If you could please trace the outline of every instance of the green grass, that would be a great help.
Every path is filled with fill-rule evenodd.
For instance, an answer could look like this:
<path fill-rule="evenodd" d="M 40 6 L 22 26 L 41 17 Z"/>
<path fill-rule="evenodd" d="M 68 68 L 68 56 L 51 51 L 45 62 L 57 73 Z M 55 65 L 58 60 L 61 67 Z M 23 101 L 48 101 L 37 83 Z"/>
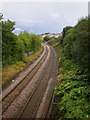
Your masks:
<path fill-rule="evenodd" d="M 36 52 L 29 57 L 26 58 L 24 62 L 20 61 L 15 64 L 9 65 L 11 66 L 3 67 L 2 70 L 2 87 L 5 88 L 8 84 L 8 82 L 9 84 L 12 79 L 13 79 L 22 71 L 29 65 L 32 64 L 33 61 L 38 57 L 42 50 L 42 48 Z"/>

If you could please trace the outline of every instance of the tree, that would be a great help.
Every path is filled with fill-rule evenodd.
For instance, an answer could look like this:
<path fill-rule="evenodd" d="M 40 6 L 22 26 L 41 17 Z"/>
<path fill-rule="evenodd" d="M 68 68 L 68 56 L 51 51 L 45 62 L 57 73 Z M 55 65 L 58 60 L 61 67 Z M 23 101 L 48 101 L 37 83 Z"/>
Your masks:
<path fill-rule="evenodd" d="M 22 32 L 17 36 L 13 33 L 15 22 L 13 22 L 9 20 L 5 21 L 2 21 L 2 37 L 3 35 L 2 40 L 2 62 L 4 66 L 12 64 L 17 62 L 18 61 L 24 61 L 25 59 L 25 55 L 26 53 L 28 57 L 29 56 L 29 52 L 33 52 L 31 51 L 35 52 L 40 49 L 41 45 L 41 38 L 39 36 L 32 34 L 30 34 L 26 31 Z"/>
<path fill-rule="evenodd" d="M 79 63 L 82 67 L 86 67 L 87 69 L 88 61 L 88 55 L 89 57 L 88 48 L 88 41 L 89 37 L 88 24 L 88 18 L 86 18 L 88 17 L 84 18 L 78 21 L 78 22 L 75 27 L 71 29 L 67 28 L 66 28 L 63 30 L 68 32 L 64 32 L 63 39 L 63 48 L 64 48 L 63 50 L 67 57 L 70 57 L 68 58 L 73 59 Z M 66 30 L 69 29 L 68 31 Z"/>
<path fill-rule="evenodd" d="M 32 40 L 31 40 L 30 36 L 27 31 L 22 32 L 24 33 L 21 32 L 19 35 L 19 40 L 24 42 L 23 43 L 24 47 L 23 45 L 24 55 L 26 52 L 27 56 L 29 56 L 29 52 L 33 51 L 32 50 L 31 45 Z"/>
<path fill-rule="evenodd" d="M 50 39 L 50 37 L 49 36 L 45 36 L 43 39 L 45 40 L 43 41 L 49 41 Z"/>
<path fill-rule="evenodd" d="M 3 65 L 7 65 L 11 64 L 16 61 L 17 58 L 16 53 L 17 55 L 16 48 L 17 50 L 16 45 L 17 36 L 12 32 L 14 29 L 15 22 L 10 22 L 12 21 L 8 20 L 4 22 L 2 20 L 2 59 Z"/>
<path fill-rule="evenodd" d="M 88 74 L 88 56 L 90 56 L 89 52 L 88 51 L 88 42 L 89 38 L 88 23 L 88 19 L 87 17 L 79 20 L 78 23 L 71 29 L 65 31 L 68 31 L 64 34 L 63 41 L 60 48 L 60 63 L 59 63 L 62 68 L 60 73 L 62 77 L 60 77 L 60 82 L 61 80 L 59 87 L 57 87 L 56 92 L 59 98 L 58 104 L 57 104 L 59 109 L 60 119 L 62 120 L 66 118 L 74 118 L 76 119 L 81 118 L 81 119 L 85 118 L 89 119 L 90 115 L 89 117 L 89 82 L 90 74 Z"/>
<path fill-rule="evenodd" d="M 32 51 L 35 52 L 40 49 L 41 43 L 41 38 L 38 36 L 34 34 L 31 34 L 30 37 L 32 40 L 31 47 L 32 45 Z"/>
<path fill-rule="evenodd" d="M 68 31 L 73 27 L 69 26 L 65 26 L 67 27 L 63 28 L 62 34 L 61 43 L 62 45 L 64 37 L 68 34 Z"/>
<path fill-rule="evenodd" d="M 3 14 L 1 12 L 0 14 L 0 20 L 4 19 L 3 18 Z"/>
<path fill-rule="evenodd" d="M 48 32 L 44 34 L 46 34 L 46 35 L 51 33 Z"/>

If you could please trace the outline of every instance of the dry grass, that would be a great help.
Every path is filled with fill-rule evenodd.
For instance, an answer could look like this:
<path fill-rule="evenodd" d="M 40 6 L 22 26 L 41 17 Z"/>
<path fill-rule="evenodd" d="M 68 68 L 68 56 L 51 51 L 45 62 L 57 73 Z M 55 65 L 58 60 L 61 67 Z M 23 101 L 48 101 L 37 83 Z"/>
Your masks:
<path fill-rule="evenodd" d="M 58 84 L 62 84 L 61 83 L 63 76 L 63 72 L 64 68 L 62 66 L 60 69 L 59 67 L 59 71 L 58 80 Z"/>
<path fill-rule="evenodd" d="M 13 79 L 22 71 L 26 69 L 25 68 L 33 62 L 40 54 L 42 50 L 41 48 L 40 50 L 30 56 L 31 57 L 26 58 L 26 61 L 24 62 L 20 61 L 15 64 L 11 65 L 7 67 L 2 68 L 2 84 L 3 88 Z"/>

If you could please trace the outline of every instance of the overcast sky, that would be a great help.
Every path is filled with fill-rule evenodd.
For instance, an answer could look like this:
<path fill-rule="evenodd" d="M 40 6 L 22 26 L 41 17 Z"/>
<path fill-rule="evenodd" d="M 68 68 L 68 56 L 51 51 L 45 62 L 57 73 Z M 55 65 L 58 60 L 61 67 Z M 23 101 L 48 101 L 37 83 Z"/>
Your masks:
<path fill-rule="evenodd" d="M 23 2 L 19 3 L 13 2 L 14 3 L 8 2 L 10 3 L 2 3 L 2 12 L 4 16 L 5 19 L 9 19 L 16 22 L 16 26 L 15 27 L 17 32 L 21 31 L 26 30 L 30 33 L 40 34 L 42 33 L 49 32 L 51 33 L 56 32 L 54 33 L 62 32 L 63 27 L 68 26 L 73 26 L 77 23 L 78 19 L 79 19 L 88 15 L 88 3 L 82 2 L 64 2 L 42 2 L 44 3 L 38 2 Z"/>

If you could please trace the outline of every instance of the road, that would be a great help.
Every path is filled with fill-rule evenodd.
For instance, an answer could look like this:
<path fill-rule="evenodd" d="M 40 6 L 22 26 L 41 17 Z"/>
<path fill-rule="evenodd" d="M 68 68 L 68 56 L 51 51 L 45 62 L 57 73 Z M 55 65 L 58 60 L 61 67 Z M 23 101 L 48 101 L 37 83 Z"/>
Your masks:
<path fill-rule="evenodd" d="M 2 102 L 2 119 L 7 118 L 14 118 L 17 120 L 21 118 L 42 118 L 49 118 L 51 106 L 52 104 L 54 93 L 54 89 L 56 85 L 57 81 L 58 70 L 57 67 L 57 55 L 54 48 L 52 46 L 45 44 L 43 44 L 43 51 L 42 53 L 36 61 L 31 65 L 16 78 L 14 82 L 5 89 L 2 94 L 2 99 L 0 96 L 0 102 Z"/>

